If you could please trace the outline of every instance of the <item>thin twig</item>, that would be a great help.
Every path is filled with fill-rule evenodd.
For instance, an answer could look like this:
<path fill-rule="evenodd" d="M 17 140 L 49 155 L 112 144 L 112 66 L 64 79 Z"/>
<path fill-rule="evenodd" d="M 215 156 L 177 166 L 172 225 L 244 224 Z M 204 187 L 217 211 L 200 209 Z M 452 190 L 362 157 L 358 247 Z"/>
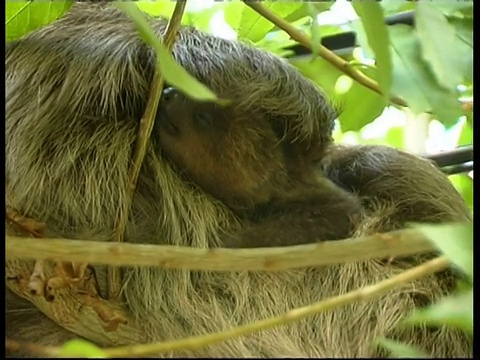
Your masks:
<path fill-rule="evenodd" d="M 130 170 L 127 194 L 129 200 L 124 207 L 119 207 L 114 234 L 113 242 L 122 243 L 127 224 L 133 197 L 141 167 L 144 159 L 148 142 L 153 128 L 159 102 L 161 97 L 164 79 L 157 66 L 156 66 L 149 97 L 144 114 L 140 122 L 138 136 L 133 158 L 132 166 Z M 179 1 L 176 4 L 171 18 L 168 23 L 165 33 L 163 37 L 163 43 L 170 52 L 179 29 L 184 10 L 186 5 L 186 1 Z M 121 284 L 121 276 L 118 268 L 111 266 L 108 270 L 108 290 L 109 298 L 117 298 L 120 292 Z"/>
<path fill-rule="evenodd" d="M 139 356 L 151 355 L 169 352 L 176 350 L 197 350 L 210 345 L 236 337 L 250 334 L 259 331 L 294 322 L 309 316 L 356 302 L 366 300 L 380 295 L 385 293 L 401 284 L 412 281 L 426 275 L 445 269 L 449 263 L 446 257 L 439 257 L 391 278 L 363 288 L 300 308 L 294 309 L 280 316 L 267 319 L 229 330 L 201 336 L 195 336 L 180 340 L 161 343 L 128 346 L 109 349 L 105 349 L 106 357 Z"/>
<path fill-rule="evenodd" d="M 210 345 L 240 336 L 248 335 L 253 333 L 298 321 L 306 317 L 360 301 L 367 300 L 381 295 L 403 284 L 445 269 L 449 263 L 446 257 L 442 256 L 427 262 L 388 279 L 371 285 L 306 306 L 294 309 L 282 315 L 252 323 L 225 331 L 198 336 L 194 336 L 178 340 L 157 343 L 134 345 L 102 349 L 104 355 L 109 358 L 126 357 L 135 357 L 153 355 L 158 355 L 174 351 L 195 351 Z M 35 349 L 44 354 L 49 353 L 53 356 L 60 350 L 50 348 L 40 349 L 36 347 Z M 28 347 L 24 345 L 25 349 L 34 349 L 32 346 Z M 11 342 L 7 341 L 7 348 L 11 346 Z"/>
<path fill-rule="evenodd" d="M 327 61 L 342 72 L 346 74 L 363 86 L 381 95 L 383 94 L 377 82 L 367 76 L 362 72 L 357 70 L 357 68 L 320 44 L 317 48 L 318 49 L 317 54 Z M 249 7 L 287 33 L 291 38 L 304 46 L 314 53 L 313 47 L 311 41 L 303 32 L 298 30 L 287 21 L 281 18 L 264 6 L 259 2 L 244 1 L 245 5 Z M 391 97 L 390 101 L 395 104 L 404 107 L 408 106 L 404 100 L 398 97 Z"/>
<path fill-rule="evenodd" d="M 436 250 L 430 241 L 420 232 L 414 229 L 406 229 L 386 233 L 345 240 L 321 242 L 314 244 L 272 248 L 242 249 L 230 249 L 220 248 L 204 249 L 164 245 L 152 245 L 100 242 L 85 240 L 51 239 L 44 238 L 40 241 L 34 241 L 21 237 L 6 235 L 6 259 L 28 259 L 82 262 L 99 265 L 122 266 L 153 266 L 161 268 L 218 271 L 273 271 L 338 264 L 357 261 L 364 261 L 375 258 L 386 258 L 410 255 Z"/>

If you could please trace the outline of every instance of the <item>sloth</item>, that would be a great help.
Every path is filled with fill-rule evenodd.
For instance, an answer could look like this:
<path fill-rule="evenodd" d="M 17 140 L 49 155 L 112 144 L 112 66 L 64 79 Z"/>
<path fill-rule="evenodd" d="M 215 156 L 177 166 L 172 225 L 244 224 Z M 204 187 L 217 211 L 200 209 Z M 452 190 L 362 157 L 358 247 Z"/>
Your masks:
<path fill-rule="evenodd" d="M 228 106 L 221 106 L 214 103 L 195 102 L 171 87 L 166 87 L 159 107 L 153 136 L 170 162 L 189 180 L 224 203 L 242 219 L 251 224 L 240 231 L 223 238 L 223 247 L 261 247 L 306 244 L 321 240 L 334 240 L 348 238 L 354 228 L 354 222 L 360 218 L 362 209 L 358 197 L 336 185 L 323 175 L 315 162 L 305 162 L 290 141 L 284 141 L 286 135 L 272 123 L 266 115 L 237 108 L 234 101 Z"/>
<path fill-rule="evenodd" d="M 45 236 L 108 241 L 114 230 L 117 210 L 129 206 L 128 173 L 140 119 L 145 108 L 155 65 L 155 54 L 139 37 L 129 18 L 111 4 L 76 3 L 64 17 L 6 46 L 6 146 L 5 159 L 7 203 L 25 216 L 46 224 Z M 335 114 L 327 98 L 318 88 L 281 58 L 239 42 L 217 38 L 189 27 L 182 27 L 172 51 L 175 59 L 191 73 L 217 93 L 235 100 L 235 110 L 245 114 L 264 114 L 275 133 L 273 138 L 291 148 L 284 155 L 295 154 L 293 160 L 285 162 L 290 168 L 311 169 L 304 164 L 317 163 L 324 177 L 360 199 L 363 215 L 352 231 L 354 236 L 402 228 L 408 222 L 441 222 L 469 220 L 469 211 L 447 177 L 425 160 L 385 147 L 343 147 L 333 143 L 331 135 Z M 394 275 L 423 261 L 425 256 L 412 256 L 388 262 L 380 259 L 315 268 L 273 272 L 250 271 L 217 272 L 128 267 L 121 269 L 123 306 L 145 341 L 165 341 L 219 331 L 281 314 L 291 309 L 356 289 Z M 448 271 L 420 279 L 379 297 L 319 314 L 295 323 L 218 343 L 196 351 L 175 351 L 161 356 L 170 357 L 373 357 L 385 355 L 372 345 L 375 337 L 384 336 L 417 345 L 433 357 L 471 357 L 471 339 L 460 332 L 445 328 L 396 328 L 401 320 L 417 306 L 428 304 L 451 292 L 455 277 Z M 225 246 L 227 240 L 251 226 L 252 221 L 225 197 L 183 172 L 162 148 L 161 131 L 150 142 L 139 176 L 125 235 L 125 242 L 173 245 L 207 248 Z M 50 320 L 35 307 L 6 289 L 6 336 L 13 339 L 49 345 L 57 345 L 76 336 Z M 150 18 L 150 23 L 159 37 L 165 31 L 166 20 Z M 107 280 L 102 267 L 95 267 L 100 290 L 106 290 Z M 128 341 L 103 342 L 93 336 L 88 339 L 102 346 L 122 345 Z M 272 234 L 263 241 L 276 245 Z"/>

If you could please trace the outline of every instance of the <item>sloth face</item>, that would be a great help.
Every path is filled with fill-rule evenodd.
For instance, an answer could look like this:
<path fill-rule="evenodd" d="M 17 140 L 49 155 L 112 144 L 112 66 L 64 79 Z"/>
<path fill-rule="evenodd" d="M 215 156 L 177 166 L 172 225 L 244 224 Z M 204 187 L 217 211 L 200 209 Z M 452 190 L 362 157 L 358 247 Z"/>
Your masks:
<path fill-rule="evenodd" d="M 155 133 L 163 153 L 178 170 L 197 185 L 214 196 L 228 203 L 259 203 L 268 201 L 271 195 L 271 184 L 279 177 L 284 175 L 284 154 L 281 142 L 269 120 L 254 111 L 245 111 L 235 106 L 234 98 L 232 105 L 226 107 L 213 103 L 193 101 L 172 88 L 166 88 L 158 110 Z"/>

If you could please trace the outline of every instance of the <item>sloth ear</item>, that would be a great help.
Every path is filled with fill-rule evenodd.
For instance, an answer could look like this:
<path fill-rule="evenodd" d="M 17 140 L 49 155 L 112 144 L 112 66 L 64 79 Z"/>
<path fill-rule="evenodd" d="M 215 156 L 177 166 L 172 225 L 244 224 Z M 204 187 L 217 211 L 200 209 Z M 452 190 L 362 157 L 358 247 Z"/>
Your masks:
<path fill-rule="evenodd" d="M 341 109 L 338 105 L 327 100 L 323 94 L 316 90 L 310 97 L 303 98 L 301 111 L 281 116 L 274 118 L 272 122 L 275 130 L 282 141 L 289 144 L 289 148 L 296 158 L 306 162 L 319 162 L 325 155 L 325 150 L 333 141 L 332 135 L 335 123 Z"/>
<path fill-rule="evenodd" d="M 309 138 L 301 138 L 293 139 L 290 144 L 292 151 L 296 154 L 297 158 L 302 158 L 306 163 L 316 162 L 320 161 L 325 155 L 326 150 L 333 140 L 329 132 L 328 134 L 318 134 L 317 136 L 313 136 Z"/>
<path fill-rule="evenodd" d="M 311 113 L 302 119 L 296 118 L 297 124 L 291 129 L 293 130 L 289 136 L 292 136 L 292 143 L 299 153 L 305 160 L 317 162 L 321 160 L 325 155 L 325 150 L 333 141 L 332 135 L 336 121 L 342 109 L 336 104 L 330 102 L 326 102 L 319 107 L 310 112 Z"/>
<path fill-rule="evenodd" d="M 284 118 L 274 120 L 272 124 L 275 131 L 281 140 L 288 148 L 289 153 L 297 159 L 307 163 L 320 161 L 324 157 L 326 148 L 333 142 L 332 134 L 334 125 L 335 117 L 333 116 L 327 117 L 323 116 L 304 119 L 294 118 Z"/>

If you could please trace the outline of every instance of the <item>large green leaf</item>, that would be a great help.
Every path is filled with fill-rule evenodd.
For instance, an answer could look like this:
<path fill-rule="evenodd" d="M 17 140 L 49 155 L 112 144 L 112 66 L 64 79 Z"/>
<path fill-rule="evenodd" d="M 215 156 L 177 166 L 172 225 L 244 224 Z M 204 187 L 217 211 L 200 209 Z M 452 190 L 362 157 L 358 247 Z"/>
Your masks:
<path fill-rule="evenodd" d="M 310 33 L 312 48 L 312 53 L 315 58 L 319 52 L 321 44 L 321 39 L 324 34 L 322 32 L 322 28 L 319 23 L 317 19 L 319 14 L 327 10 L 331 7 L 332 3 L 331 1 L 320 2 L 305 2 L 300 10 L 306 11 L 310 19 Z"/>
<path fill-rule="evenodd" d="M 381 115 L 387 104 L 385 99 L 380 95 L 356 83 L 354 83 L 351 88 L 340 100 L 344 107 L 340 114 L 339 118 L 341 125 L 343 131 L 357 131 L 367 124 L 371 122 Z"/>
<path fill-rule="evenodd" d="M 228 25 L 230 25 L 238 34 L 238 30 L 241 22 L 243 13 L 247 8 L 243 2 L 237 1 L 229 2 L 228 5 L 224 9 L 224 18 Z"/>
<path fill-rule="evenodd" d="M 130 16 L 136 25 L 140 34 L 148 44 L 154 47 L 157 53 L 158 65 L 164 78 L 167 82 L 193 99 L 200 101 L 219 101 L 214 93 L 206 86 L 199 82 L 174 60 L 170 52 L 165 47 L 152 30 L 139 8 L 134 3 L 128 2 L 119 2 L 115 4 Z"/>
<path fill-rule="evenodd" d="M 291 55 L 295 52 L 287 47 L 291 46 L 297 43 L 292 40 L 288 34 L 282 31 L 271 31 L 268 36 L 259 41 L 260 42 L 255 43 L 255 47 L 263 49 L 278 55 L 282 57 L 286 57 L 287 55 Z"/>
<path fill-rule="evenodd" d="M 472 209 L 473 205 L 473 179 L 467 174 L 456 174 L 451 176 L 450 174 L 449 179 L 452 183 L 458 192 L 461 194 L 469 208 Z"/>
<path fill-rule="evenodd" d="M 392 147 L 397 148 L 403 148 L 405 143 L 404 141 L 405 135 L 405 128 L 402 126 L 394 126 L 396 127 L 391 127 L 387 132 L 385 139 L 386 144 L 387 144 Z"/>
<path fill-rule="evenodd" d="M 197 12 L 191 12 L 186 14 L 182 17 L 186 19 L 185 24 L 190 26 L 194 26 L 196 29 L 208 32 L 212 31 L 211 30 L 211 21 L 213 17 L 217 12 L 222 11 L 221 6 L 216 6 Z M 217 4 L 220 5 L 222 4 Z"/>
<path fill-rule="evenodd" d="M 355 34 L 356 41 L 356 45 L 360 47 L 362 56 L 363 56 L 369 59 L 374 59 L 375 55 L 368 42 L 368 39 L 364 28 L 360 19 L 354 20 L 349 23 L 349 26 Z"/>
<path fill-rule="evenodd" d="M 307 13 L 311 15 L 312 13 L 312 8 L 313 8 L 316 14 L 322 13 L 323 12 L 329 10 L 331 6 L 336 2 L 334 1 L 324 0 L 326 1 L 304 1 L 303 4 L 303 10 L 307 12 Z"/>
<path fill-rule="evenodd" d="M 468 121 L 465 121 L 462 126 L 462 129 L 459 136 L 457 146 L 469 145 L 473 143 L 473 131 L 472 127 L 469 123 Z"/>
<path fill-rule="evenodd" d="M 446 224 L 444 225 L 415 225 L 415 227 L 427 237 L 441 252 L 445 254 L 448 258 L 456 267 L 460 269 L 471 279 L 473 279 L 473 228 L 472 224 Z"/>
<path fill-rule="evenodd" d="M 420 46 L 415 32 L 411 27 L 403 25 L 395 25 L 389 27 L 391 47 L 392 45 L 393 76 L 392 93 L 406 100 L 411 110 L 417 114 L 424 112 L 432 111 L 438 120 L 448 126 L 455 124 L 463 113 L 457 94 L 455 90 L 448 90 L 440 86 L 436 81 L 430 69 L 420 56 Z"/>
<path fill-rule="evenodd" d="M 462 71 L 461 60 L 458 53 L 454 50 L 456 47 L 456 36 L 455 29 L 448 21 L 440 9 L 431 3 L 426 1 L 422 1 L 417 3 L 415 11 L 416 29 L 422 52 L 422 57 L 430 66 L 439 84 L 447 89 L 454 90 L 463 80 Z"/>
<path fill-rule="evenodd" d="M 473 0 L 468 0 L 452 1 L 448 0 L 444 1 L 439 1 L 435 1 L 435 6 L 439 9 L 446 15 L 452 15 L 456 13 L 460 13 L 467 16 L 472 15 L 473 11 Z"/>
<path fill-rule="evenodd" d="M 288 15 L 284 17 L 284 21 L 285 20 L 291 23 L 296 21 L 305 17 L 311 17 L 314 13 L 318 15 L 323 12 L 328 10 L 335 2 L 326 0 L 320 2 L 316 1 L 310 2 L 312 1 L 303 1 L 301 6 L 294 11 Z"/>
<path fill-rule="evenodd" d="M 107 357 L 102 349 L 98 347 L 92 343 L 82 339 L 75 339 L 67 342 L 63 345 L 60 349 L 59 357 L 70 358 L 105 358 Z"/>
<path fill-rule="evenodd" d="M 271 30 L 275 28 L 274 24 L 260 15 L 248 6 L 244 6 L 241 12 L 233 15 L 240 18 L 233 30 L 237 31 L 239 38 L 243 39 L 247 39 L 252 42 L 255 43 L 264 38 Z M 292 2 L 276 2 L 262 3 L 263 6 L 267 8 L 281 18 L 287 18 L 293 14 L 297 13 L 303 6 L 302 2 L 298 1 Z M 234 21 L 230 21 L 233 14 L 226 14 L 227 22 L 232 26 L 234 25 Z"/>
<path fill-rule="evenodd" d="M 404 321 L 404 324 L 412 324 L 423 323 L 436 326 L 441 325 L 447 325 L 461 329 L 470 334 L 473 333 L 473 288 L 463 292 L 443 298 L 437 303 L 426 308 L 417 310 Z"/>
<path fill-rule="evenodd" d="M 382 347 L 390 351 L 394 357 L 405 358 L 429 358 L 429 356 L 423 352 L 409 345 L 405 344 L 395 341 L 381 338 L 377 340 L 377 344 Z"/>
<path fill-rule="evenodd" d="M 378 2 L 361 0 L 363 1 L 354 0 L 352 4 L 360 18 L 370 47 L 373 51 L 375 56 L 375 64 L 377 69 L 376 76 L 380 87 L 385 98 L 389 98 L 392 79 L 392 62 L 390 52 L 390 45 L 389 36 L 382 8 Z"/>
<path fill-rule="evenodd" d="M 6 14 L 6 26 L 5 30 L 6 34 L 6 43 L 20 38 L 29 32 L 54 21 L 66 13 L 73 3 L 73 1 L 43 1 L 39 2 L 29 1 L 6 1 L 5 16 Z"/>
<path fill-rule="evenodd" d="M 397 14 L 401 12 L 405 12 L 408 11 L 413 10 L 415 6 L 415 2 L 406 1 L 392 0 L 382 0 L 380 3 L 386 14 L 390 15 Z"/>
<path fill-rule="evenodd" d="M 386 105 L 385 99 L 380 95 L 366 88 L 347 77 L 346 75 L 322 58 L 317 58 L 312 61 L 310 56 L 302 59 L 292 59 L 291 63 L 299 69 L 303 74 L 311 79 L 315 82 L 327 93 L 331 95 L 334 103 L 338 105 L 340 112 L 339 120 L 341 125 L 342 131 L 358 131 L 365 125 L 371 122 L 379 116 L 383 111 Z M 345 79 L 346 86 L 339 86 Z M 372 74 L 366 73 L 370 76 Z"/>
<path fill-rule="evenodd" d="M 459 68 L 458 70 L 461 74 L 463 81 L 467 83 L 472 83 L 473 79 L 473 19 L 464 17 L 464 18 L 453 17 L 449 19 L 449 23 L 455 28 L 455 35 L 456 35 L 454 47 L 451 51 L 456 52 L 456 56 Z"/>
<path fill-rule="evenodd" d="M 175 2 L 149 1 L 137 1 L 136 4 L 141 10 L 153 16 L 160 16 L 170 18 L 171 14 L 172 14 L 175 7 Z"/>
<path fill-rule="evenodd" d="M 304 6 L 307 10 L 311 19 L 310 32 L 311 41 L 312 47 L 312 51 L 313 57 L 318 56 L 320 50 L 322 33 L 321 35 L 320 25 L 317 20 L 317 17 L 320 12 L 319 10 L 313 3 L 307 2 Z"/>

